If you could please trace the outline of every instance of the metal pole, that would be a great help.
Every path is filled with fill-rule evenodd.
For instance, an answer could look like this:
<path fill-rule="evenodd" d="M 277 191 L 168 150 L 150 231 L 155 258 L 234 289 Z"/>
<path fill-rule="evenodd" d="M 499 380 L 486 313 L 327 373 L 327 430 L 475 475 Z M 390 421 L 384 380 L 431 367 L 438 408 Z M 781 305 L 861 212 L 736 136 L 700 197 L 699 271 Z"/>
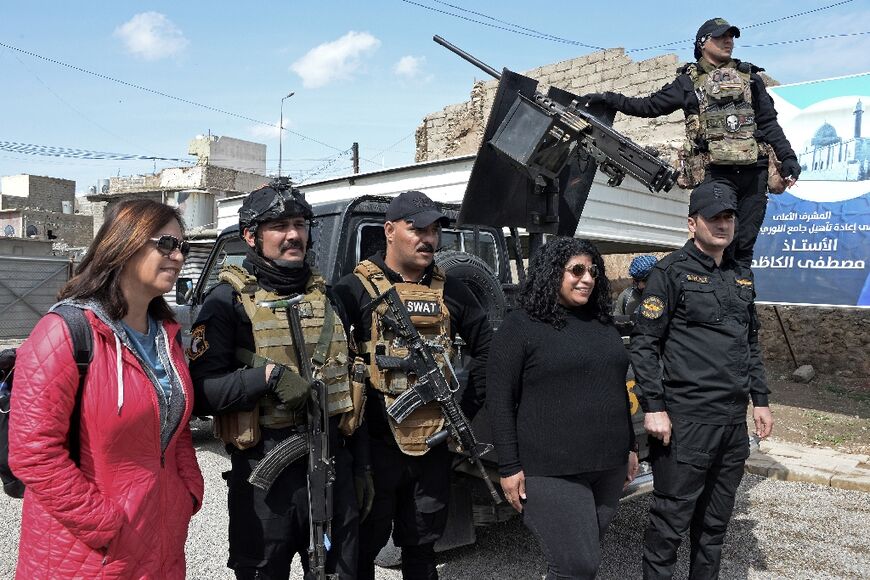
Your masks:
<path fill-rule="evenodd" d="M 353 174 L 359 174 L 359 146 L 357 142 L 352 143 L 352 156 L 353 170 Z"/>
<path fill-rule="evenodd" d="M 789 352 L 795 368 L 799 366 L 796 359 L 792 346 L 791 346 L 788 334 L 782 320 L 777 306 L 773 304 L 773 308 L 787 346 Z"/>
<path fill-rule="evenodd" d="M 283 149 L 282 145 L 283 141 L 283 104 L 285 100 L 293 96 L 296 92 L 291 92 L 281 99 L 280 107 L 279 128 L 279 153 L 278 176 L 280 179 L 282 171 L 282 157 Z"/>

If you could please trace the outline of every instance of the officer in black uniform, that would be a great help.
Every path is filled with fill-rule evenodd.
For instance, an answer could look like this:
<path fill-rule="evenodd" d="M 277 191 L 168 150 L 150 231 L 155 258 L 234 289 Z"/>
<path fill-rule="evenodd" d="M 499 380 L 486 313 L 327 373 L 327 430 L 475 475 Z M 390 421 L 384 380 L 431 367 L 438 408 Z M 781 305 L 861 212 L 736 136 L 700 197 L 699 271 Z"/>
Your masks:
<path fill-rule="evenodd" d="M 745 411 L 751 398 L 757 436 L 767 437 L 774 423 L 768 406 L 768 389 L 758 341 L 758 322 L 752 273 L 724 253 L 733 238 L 737 205 L 735 191 L 724 182 L 710 181 L 699 185 L 690 196 L 688 227 L 693 236 L 684 247 L 660 260 L 648 279 L 631 340 L 630 354 L 637 381 L 635 392 L 645 413 L 644 425 L 650 437 L 650 455 L 654 476 L 654 490 L 643 554 L 643 578 L 671 578 L 682 538 L 690 530 L 690 578 L 703 579 L 717 578 L 723 541 L 749 450 Z"/>
<path fill-rule="evenodd" d="M 307 460 L 300 460 L 285 468 L 267 493 L 246 481 L 259 460 L 304 424 L 304 404 L 310 392 L 295 370 L 283 364 L 268 364 L 249 355 L 271 347 L 258 342 L 249 312 L 256 312 L 257 328 L 267 328 L 273 348 L 280 342 L 279 352 L 289 352 L 289 365 L 295 360 L 286 319 L 268 325 L 269 308 L 257 308 L 255 300 L 302 294 L 315 305 L 311 312 L 324 312 L 326 297 L 322 281 L 305 260 L 313 211 L 299 191 L 280 181 L 251 192 L 240 208 L 240 235 L 250 246 L 242 267 L 221 270 L 221 282 L 209 292 L 192 330 L 192 342 L 188 353 L 196 397 L 194 415 L 214 415 L 216 427 L 231 456 L 232 470 L 224 474 L 229 486 L 229 565 L 239 579 L 288 579 L 292 559 L 297 552 L 307 570 L 309 541 L 307 473 Z M 360 432 L 349 439 L 338 433 L 342 415 L 330 415 L 330 446 L 336 465 L 336 481 L 333 487 L 332 549 L 328 553 L 326 569 L 343 579 L 355 578 L 359 513 L 354 474 L 364 474 L 368 468 L 367 446 Z M 348 373 L 341 374 L 340 364 L 347 364 L 347 345 L 342 322 L 333 317 L 335 331 L 330 342 L 330 364 L 340 366 L 329 392 L 332 402 L 334 389 L 347 380 Z M 356 479 L 365 493 L 365 477 Z M 303 313 L 303 328 L 311 326 Z M 317 330 L 328 325 L 319 319 Z"/>
<path fill-rule="evenodd" d="M 719 17 L 705 22 L 697 31 L 694 55 L 698 61 L 681 66 L 676 79 L 648 97 L 630 98 L 618 93 L 608 92 L 590 95 L 590 103 L 602 103 L 622 113 L 642 117 L 658 117 L 682 109 L 686 117 L 687 139 L 682 155 L 687 182 L 680 180 L 682 187 L 692 187 L 702 180 L 728 183 L 737 191 L 738 232 L 731 252 L 739 263 L 746 267 L 751 266 L 754 245 L 766 211 L 768 179 L 769 145 L 782 163 L 779 170 L 787 188 L 795 183 L 801 171 L 797 158 L 777 120 L 776 110 L 759 74 L 763 69 L 731 57 L 735 38 L 740 36 L 740 30 Z"/>
<path fill-rule="evenodd" d="M 420 289 L 423 300 L 438 301 L 449 310 L 449 337 L 425 335 L 432 330 L 419 329 L 424 338 L 453 340 L 457 332 L 468 346 L 463 351 L 472 357 L 469 369 L 469 384 L 460 403 L 466 415 L 471 419 L 483 403 L 487 355 L 492 332 L 485 313 L 474 296 L 461 280 L 444 276 L 434 264 L 434 252 L 439 246 L 441 226 L 448 224 L 448 219 L 425 194 L 410 190 L 394 198 L 388 207 L 384 229 L 387 242 L 386 252 L 377 254 L 360 264 L 354 272 L 343 277 L 333 289 L 343 305 L 354 330 L 354 342 L 364 351 L 372 336 L 372 316 L 365 309 L 379 289 L 361 280 L 367 276 L 382 287 L 399 284 L 398 288 Z M 402 433 L 394 432 L 386 412 L 385 393 L 373 387 L 370 377 L 367 382 L 366 421 L 371 442 L 371 456 L 375 486 L 375 497 L 372 512 L 360 526 L 359 580 L 374 579 L 374 561 L 381 548 L 386 545 L 392 526 L 394 543 L 402 549 L 402 571 L 404 579 L 433 579 L 438 577 L 434 559 L 434 543 L 442 535 L 446 523 L 452 458 L 445 444 L 427 450 L 424 445 L 409 444 Z M 418 421 L 412 414 L 403 424 Z M 426 437 L 418 433 L 416 439 L 418 443 Z M 371 352 L 363 352 L 363 356 L 370 357 Z"/>

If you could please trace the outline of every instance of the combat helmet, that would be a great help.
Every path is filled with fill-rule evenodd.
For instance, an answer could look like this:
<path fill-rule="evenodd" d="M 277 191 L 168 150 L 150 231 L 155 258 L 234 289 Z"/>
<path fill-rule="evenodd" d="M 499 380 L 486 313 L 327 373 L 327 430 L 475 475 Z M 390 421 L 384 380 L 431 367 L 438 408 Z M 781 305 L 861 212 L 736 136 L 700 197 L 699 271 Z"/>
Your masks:
<path fill-rule="evenodd" d="M 307 202 L 303 193 L 298 189 L 293 187 L 289 180 L 285 178 L 279 178 L 260 188 L 253 191 L 245 198 L 239 211 L 239 236 L 243 238 L 246 228 L 251 234 L 255 235 L 258 226 L 263 223 L 284 217 L 300 216 L 308 220 L 313 220 L 313 211 L 311 205 Z"/>

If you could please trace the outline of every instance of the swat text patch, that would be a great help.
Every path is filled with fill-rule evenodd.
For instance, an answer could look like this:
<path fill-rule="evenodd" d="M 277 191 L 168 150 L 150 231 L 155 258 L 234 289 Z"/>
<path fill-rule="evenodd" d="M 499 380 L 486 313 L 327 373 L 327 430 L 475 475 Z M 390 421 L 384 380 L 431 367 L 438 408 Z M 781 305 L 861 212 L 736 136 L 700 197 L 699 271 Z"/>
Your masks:
<path fill-rule="evenodd" d="M 432 316 L 439 315 L 441 312 L 439 302 L 435 301 L 419 300 L 409 300 L 404 303 L 410 315 L 417 315 Z"/>
<path fill-rule="evenodd" d="M 687 281 L 689 281 L 704 284 L 709 284 L 709 277 L 700 275 L 691 274 L 687 274 L 686 277 Z"/>

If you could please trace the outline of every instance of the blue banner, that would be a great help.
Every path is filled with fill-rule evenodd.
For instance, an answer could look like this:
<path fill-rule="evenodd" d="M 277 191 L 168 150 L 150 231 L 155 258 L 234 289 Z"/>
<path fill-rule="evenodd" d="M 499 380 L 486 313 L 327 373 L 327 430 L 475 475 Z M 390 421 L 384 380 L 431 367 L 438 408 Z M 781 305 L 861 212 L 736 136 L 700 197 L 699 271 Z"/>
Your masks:
<path fill-rule="evenodd" d="M 755 247 L 753 265 L 759 302 L 870 307 L 870 136 L 870 125 L 865 132 L 862 116 L 865 104 L 870 106 L 870 72 L 863 75 L 768 88 L 775 101 L 781 124 L 798 157 L 803 171 L 796 185 L 781 195 L 771 195 Z"/>

